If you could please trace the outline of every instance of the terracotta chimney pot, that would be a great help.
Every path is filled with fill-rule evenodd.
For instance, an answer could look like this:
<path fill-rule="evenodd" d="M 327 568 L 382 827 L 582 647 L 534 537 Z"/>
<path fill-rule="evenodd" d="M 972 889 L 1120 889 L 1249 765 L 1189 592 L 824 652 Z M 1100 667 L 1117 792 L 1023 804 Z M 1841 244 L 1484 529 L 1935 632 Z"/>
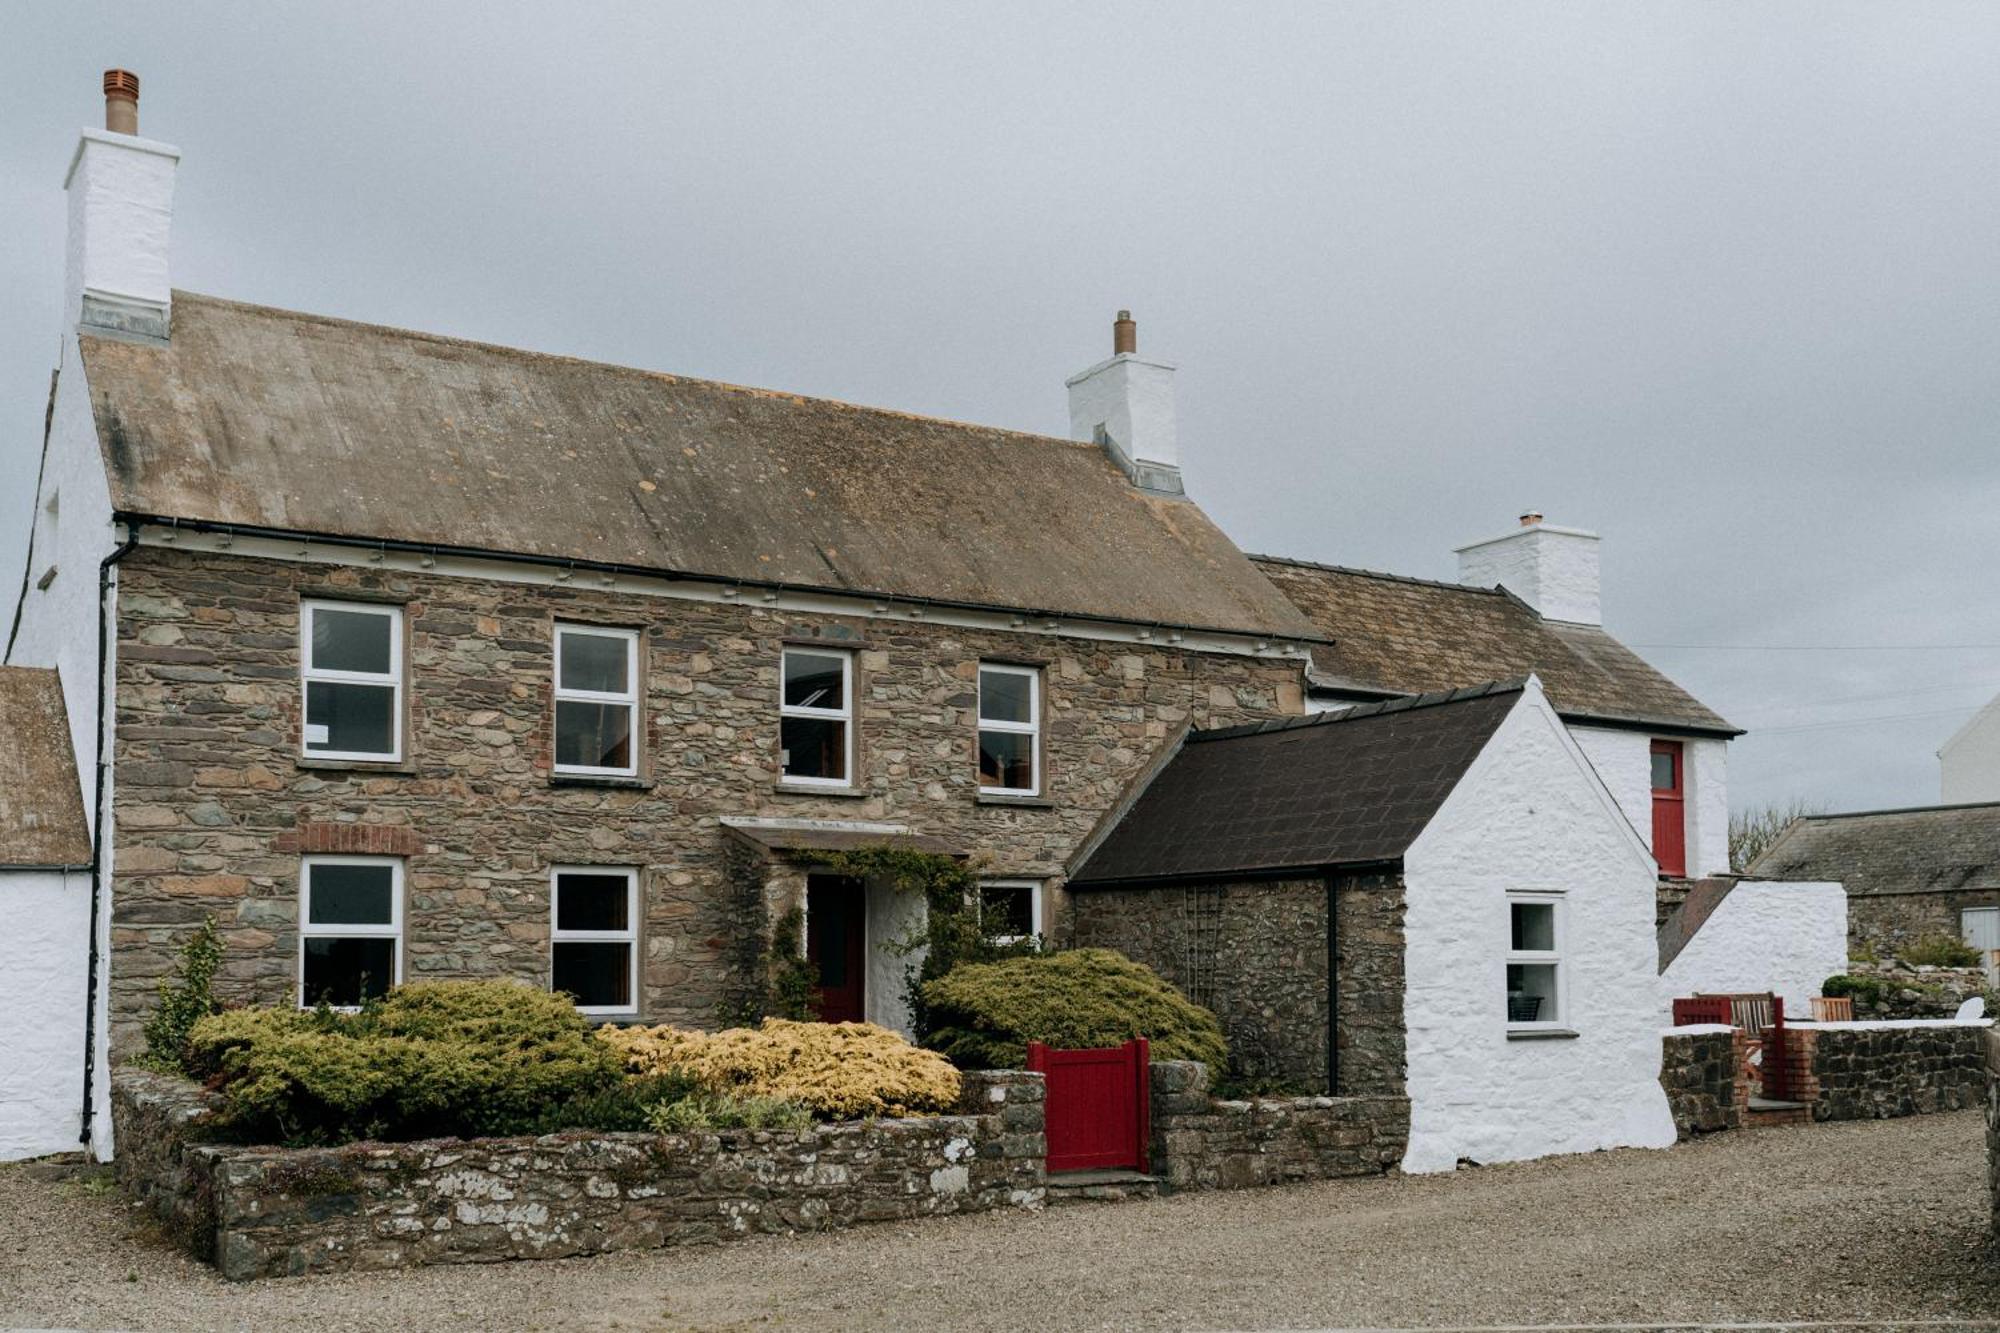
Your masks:
<path fill-rule="evenodd" d="M 138 132 L 137 112 L 139 91 L 139 80 L 136 74 L 120 69 L 111 69 L 104 72 L 102 85 L 106 101 L 105 127 L 108 132 L 137 136 Z"/>

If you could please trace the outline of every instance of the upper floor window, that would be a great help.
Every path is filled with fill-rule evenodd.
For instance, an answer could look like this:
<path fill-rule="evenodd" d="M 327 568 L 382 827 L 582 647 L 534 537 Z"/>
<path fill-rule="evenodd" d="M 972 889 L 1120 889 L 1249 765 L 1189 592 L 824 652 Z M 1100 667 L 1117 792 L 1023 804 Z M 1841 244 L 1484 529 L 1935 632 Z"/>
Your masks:
<path fill-rule="evenodd" d="M 556 626 L 554 769 L 559 773 L 619 776 L 633 776 L 638 772 L 638 636 L 637 631 L 568 625 Z"/>
<path fill-rule="evenodd" d="M 313 856 L 302 862 L 301 884 L 299 1002 L 303 1008 L 323 1004 L 351 1009 L 382 995 L 400 980 L 402 965 L 402 860 L 393 857 Z"/>
<path fill-rule="evenodd" d="M 1558 894 L 1521 894 L 1508 896 L 1509 934 L 1506 971 L 1508 1025 L 1513 1028 L 1562 1026 L 1565 1021 L 1563 993 L 1563 900 Z"/>
<path fill-rule="evenodd" d="M 853 730 L 852 725 L 852 656 L 849 652 L 814 648 L 788 648 L 783 651 L 780 731 L 781 771 L 784 782 L 830 786 L 846 786 L 852 783 Z"/>
<path fill-rule="evenodd" d="M 1684 790 L 1684 746 L 1678 741 L 1654 740 L 1650 745 L 1653 852 L 1661 874 L 1682 877 L 1686 872 L 1686 824 Z"/>
<path fill-rule="evenodd" d="M 1041 782 L 1039 743 L 1040 739 L 1041 677 L 1038 669 L 982 662 L 979 669 L 978 718 L 979 790 L 985 794 L 1028 796 L 1039 794 Z"/>
<path fill-rule="evenodd" d="M 303 752 L 308 756 L 383 762 L 400 759 L 402 743 L 403 615 L 401 607 L 307 600 L 301 604 L 301 662 L 304 698 Z"/>
<path fill-rule="evenodd" d="M 558 867 L 552 873 L 551 989 L 570 995 L 581 1012 L 588 1014 L 636 1013 L 638 954 L 638 872 L 632 868 Z"/>

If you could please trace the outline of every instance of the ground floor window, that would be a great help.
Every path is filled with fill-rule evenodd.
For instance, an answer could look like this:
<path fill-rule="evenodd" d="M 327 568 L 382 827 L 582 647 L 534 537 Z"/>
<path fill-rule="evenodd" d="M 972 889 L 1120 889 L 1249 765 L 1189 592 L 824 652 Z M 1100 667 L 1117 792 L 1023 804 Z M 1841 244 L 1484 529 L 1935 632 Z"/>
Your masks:
<path fill-rule="evenodd" d="M 980 890 L 981 922 L 1002 943 L 1043 934 L 1043 891 L 1041 882 L 1032 880 L 993 880 L 982 883 Z"/>
<path fill-rule="evenodd" d="M 301 876 L 299 1001 L 304 1008 L 324 1004 L 340 1008 L 358 1008 L 365 1000 L 383 995 L 401 976 L 403 862 L 398 858 L 317 856 L 304 859 Z"/>
<path fill-rule="evenodd" d="M 557 867 L 552 873 L 551 989 L 570 995 L 581 1012 L 609 1014 L 636 1012 L 638 948 L 638 870 L 630 868 L 587 867 Z"/>
<path fill-rule="evenodd" d="M 1559 894 L 1513 894 L 1508 896 L 1509 937 L 1506 958 L 1506 1013 L 1509 1027 L 1560 1026 L 1566 1021 L 1563 982 L 1563 900 Z"/>

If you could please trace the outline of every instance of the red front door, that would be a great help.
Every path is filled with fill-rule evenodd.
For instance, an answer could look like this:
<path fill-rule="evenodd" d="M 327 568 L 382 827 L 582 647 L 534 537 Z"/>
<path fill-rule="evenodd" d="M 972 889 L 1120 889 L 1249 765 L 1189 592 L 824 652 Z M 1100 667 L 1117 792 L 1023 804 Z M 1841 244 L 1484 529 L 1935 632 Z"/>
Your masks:
<path fill-rule="evenodd" d="M 1684 751 L 1681 742 L 1656 740 L 1651 743 L 1652 827 L 1653 850 L 1661 874 L 1682 877 L 1686 872 L 1684 793 Z"/>
<path fill-rule="evenodd" d="M 814 875 L 807 879 L 807 957 L 816 971 L 819 1018 L 826 1022 L 865 1022 L 865 943 L 866 929 L 864 885 L 861 880 L 844 876 Z"/>

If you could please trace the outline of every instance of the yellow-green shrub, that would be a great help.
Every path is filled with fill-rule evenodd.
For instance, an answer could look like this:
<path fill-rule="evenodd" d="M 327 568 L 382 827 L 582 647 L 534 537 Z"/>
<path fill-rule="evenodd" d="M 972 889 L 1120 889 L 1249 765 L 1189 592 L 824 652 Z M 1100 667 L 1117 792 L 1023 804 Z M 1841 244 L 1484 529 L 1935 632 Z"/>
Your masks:
<path fill-rule="evenodd" d="M 959 1072 L 938 1054 L 914 1046 L 893 1031 L 865 1023 L 824 1024 L 769 1018 L 756 1028 L 739 1028 L 708 1034 L 669 1027 L 599 1029 L 600 1038 L 624 1060 L 628 1073 L 639 1075 L 685 1074 L 712 1091 L 738 1097 L 766 1097 L 802 1103 L 823 1119 L 947 1112 L 956 1108 L 960 1090 Z"/>

